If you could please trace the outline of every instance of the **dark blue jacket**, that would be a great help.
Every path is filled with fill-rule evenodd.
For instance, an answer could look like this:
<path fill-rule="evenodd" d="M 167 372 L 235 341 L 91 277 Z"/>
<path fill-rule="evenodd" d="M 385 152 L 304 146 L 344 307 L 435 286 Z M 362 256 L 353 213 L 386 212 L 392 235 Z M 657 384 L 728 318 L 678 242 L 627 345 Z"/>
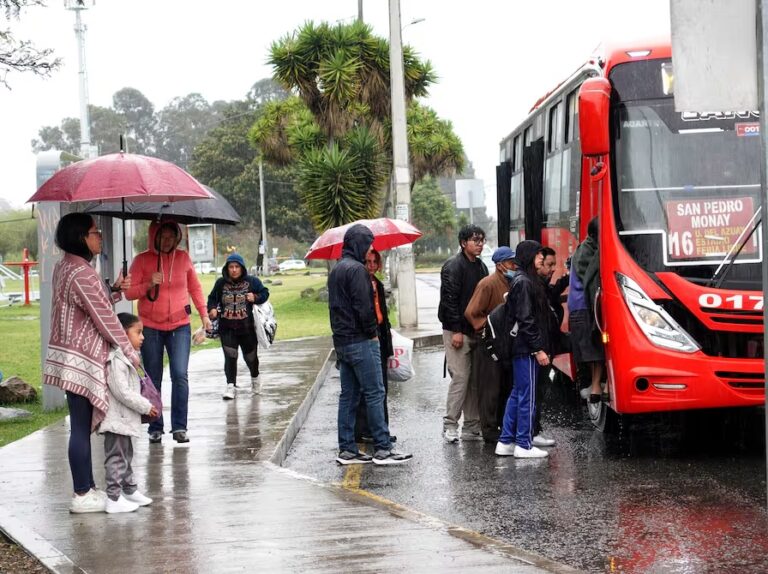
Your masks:
<path fill-rule="evenodd" d="M 269 291 L 263 284 L 258 277 L 248 275 L 243 258 L 238 254 L 231 254 L 222 268 L 222 276 L 215 283 L 208 297 L 207 306 L 208 311 L 215 308 L 219 310 L 220 323 L 219 330 L 240 330 L 253 324 L 253 303 L 230 301 L 232 305 L 243 305 L 240 309 L 240 319 L 234 321 L 225 319 L 223 315 L 224 310 L 222 307 L 226 304 L 222 299 L 226 283 L 229 289 L 234 288 L 240 290 L 242 298 L 242 289 L 238 289 L 237 285 L 244 281 L 248 283 L 247 292 L 255 293 L 255 304 L 261 304 L 267 301 L 269 297 Z M 241 279 L 238 279 L 237 284 L 230 278 L 227 267 L 232 262 L 240 264 L 242 271 Z M 246 316 L 242 317 L 244 309 Z"/>
<path fill-rule="evenodd" d="M 334 346 L 339 347 L 377 337 L 377 321 L 373 303 L 373 292 L 369 275 L 364 265 L 365 256 L 373 241 L 373 233 L 366 227 L 357 223 L 348 229 L 344 238 L 342 257 L 329 274 L 328 285 L 330 321 L 333 334 Z"/>

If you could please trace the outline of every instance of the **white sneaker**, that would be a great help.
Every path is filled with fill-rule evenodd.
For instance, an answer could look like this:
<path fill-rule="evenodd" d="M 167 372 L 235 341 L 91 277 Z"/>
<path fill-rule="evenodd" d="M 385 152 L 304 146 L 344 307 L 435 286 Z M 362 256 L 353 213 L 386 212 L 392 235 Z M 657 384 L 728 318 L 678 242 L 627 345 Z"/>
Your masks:
<path fill-rule="evenodd" d="M 94 488 L 91 488 L 90 492 L 93 493 L 104 501 L 105 505 L 108 497 L 105 491 Z"/>
<path fill-rule="evenodd" d="M 540 447 L 545 447 L 554 446 L 556 441 L 553 439 L 547 438 L 540 434 L 533 437 L 532 442 L 533 446 Z"/>
<path fill-rule="evenodd" d="M 461 436 L 461 441 L 483 441 L 482 433 L 478 432 L 462 431 Z"/>
<path fill-rule="evenodd" d="M 130 502 L 132 502 L 141 506 L 146 506 L 152 503 L 153 499 L 150 498 L 141 493 L 141 492 L 137 490 L 131 494 L 124 493 L 123 497 Z"/>
<path fill-rule="evenodd" d="M 530 449 L 526 449 L 519 446 L 515 446 L 514 451 L 514 456 L 517 458 L 545 458 L 548 456 L 548 452 L 540 449 L 534 446 L 533 445 Z"/>
<path fill-rule="evenodd" d="M 129 501 L 122 495 L 115 501 L 108 498 L 106 505 L 106 513 L 124 513 L 136 511 L 139 507 L 139 504 Z"/>
<path fill-rule="evenodd" d="M 231 400 L 235 398 L 235 385 L 233 384 L 227 384 L 226 387 L 225 391 L 223 392 L 222 397 L 225 400 Z"/>
<path fill-rule="evenodd" d="M 106 501 L 93 489 L 84 494 L 86 495 L 79 496 L 75 494 L 72 498 L 69 508 L 70 513 L 80 514 L 81 513 L 89 513 L 104 512 L 106 507 Z"/>
<path fill-rule="evenodd" d="M 251 378 L 252 386 L 252 393 L 255 394 L 261 394 L 261 385 L 260 376 L 256 376 L 258 377 L 253 377 Z"/>
<path fill-rule="evenodd" d="M 459 440 L 459 435 L 457 429 L 452 429 L 446 428 L 443 432 L 443 436 L 444 440 L 448 443 L 457 443 Z"/>
<path fill-rule="evenodd" d="M 495 450 L 495 454 L 499 456 L 512 456 L 515 454 L 516 444 L 514 443 L 506 444 L 498 441 Z"/>

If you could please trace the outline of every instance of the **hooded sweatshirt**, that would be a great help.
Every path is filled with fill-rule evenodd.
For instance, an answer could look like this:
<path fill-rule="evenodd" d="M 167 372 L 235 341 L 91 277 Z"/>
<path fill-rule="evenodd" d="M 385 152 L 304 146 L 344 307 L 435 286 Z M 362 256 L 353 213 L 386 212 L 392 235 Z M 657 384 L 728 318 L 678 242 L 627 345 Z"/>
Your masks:
<path fill-rule="evenodd" d="M 551 354 L 549 335 L 549 318 L 547 314 L 551 312 L 548 305 L 545 288 L 534 272 L 530 274 L 534 259 L 542 246 L 538 241 L 527 240 L 520 243 L 515 250 L 516 254 L 514 261 L 518 265 L 519 269 L 513 273 L 510 283 L 510 291 L 505 304 L 508 325 L 518 324 L 518 332 L 513 342 L 512 356 L 532 354 L 542 350 Z"/>
<path fill-rule="evenodd" d="M 207 310 L 217 309 L 219 313 L 219 330 L 245 331 L 253 329 L 253 304 L 247 302 L 246 297 L 248 293 L 255 293 L 255 304 L 261 304 L 269 299 L 269 291 L 257 277 L 248 275 L 244 259 L 238 253 L 232 253 L 228 257 L 222 269 L 222 277 L 218 279 L 208 297 Z M 241 275 L 235 280 L 231 278 L 228 268 L 230 263 L 237 263 L 241 268 Z"/>
<path fill-rule="evenodd" d="M 176 222 L 166 220 L 162 222 L 152 222 L 149 228 L 149 248 L 135 257 L 130 268 L 132 287 L 125 292 L 126 299 L 139 300 L 138 313 L 145 327 L 163 331 L 170 331 L 190 323 L 190 313 L 189 302 L 190 296 L 201 318 L 207 316 L 205 301 L 202 288 L 191 260 L 185 251 L 177 249 L 182 237 L 181 229 Z M 173 225 L 177 235 L 177 241 L 170 253 L 159 253 L 159 228 L 169 223 Z M 164 275 L 155 301 L 149 300 L 152 274 L 158 271 Z"/>
<path fill-rule="evenodd" d="M 373 302 L 373 292 L 369 275 L 364 265 L 365 256 L 373 242 L 373 234 L 368 228 L 360 224 L 354 224 L 345 233 L 341 259 L 329 274 L 328 285 L 330 321 L 333 334 L 334 346 L 339 347 L 371 339 L 377 336 L 377 319 Z"/>

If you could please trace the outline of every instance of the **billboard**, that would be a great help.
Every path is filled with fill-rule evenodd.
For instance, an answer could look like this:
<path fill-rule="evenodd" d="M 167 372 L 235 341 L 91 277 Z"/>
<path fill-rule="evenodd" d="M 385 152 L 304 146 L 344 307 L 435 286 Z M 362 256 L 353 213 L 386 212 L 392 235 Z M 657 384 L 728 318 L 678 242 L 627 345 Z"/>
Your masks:
<path fill-rule="evenodd" d="M 196 224 L 187 226 L 188 235 L 189 255 L 193 263 L 214 262 L 214 226 L 211 224 Z"/>

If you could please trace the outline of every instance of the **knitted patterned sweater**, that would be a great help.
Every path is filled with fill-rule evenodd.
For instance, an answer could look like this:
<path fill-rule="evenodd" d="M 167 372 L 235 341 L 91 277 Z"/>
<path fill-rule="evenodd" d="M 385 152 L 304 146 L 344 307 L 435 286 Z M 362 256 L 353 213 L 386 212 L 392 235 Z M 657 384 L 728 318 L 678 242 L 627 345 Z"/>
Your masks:
<path fill-rule="evenodd" d="M 51 329 L 43 373 L 43 382 L 86 397 L 94 406 L 92 428 L 96 428 L 104 417 L 108 408 L 106 369 L 107 360 L 112 345 L 120 347 L 128 359 L 136 365 L 140 364 L 138 356 L 129 341 L 114 311 L 103 282 L 96 272 L 84 258 L 66 253 L 53 270 Z"/>

